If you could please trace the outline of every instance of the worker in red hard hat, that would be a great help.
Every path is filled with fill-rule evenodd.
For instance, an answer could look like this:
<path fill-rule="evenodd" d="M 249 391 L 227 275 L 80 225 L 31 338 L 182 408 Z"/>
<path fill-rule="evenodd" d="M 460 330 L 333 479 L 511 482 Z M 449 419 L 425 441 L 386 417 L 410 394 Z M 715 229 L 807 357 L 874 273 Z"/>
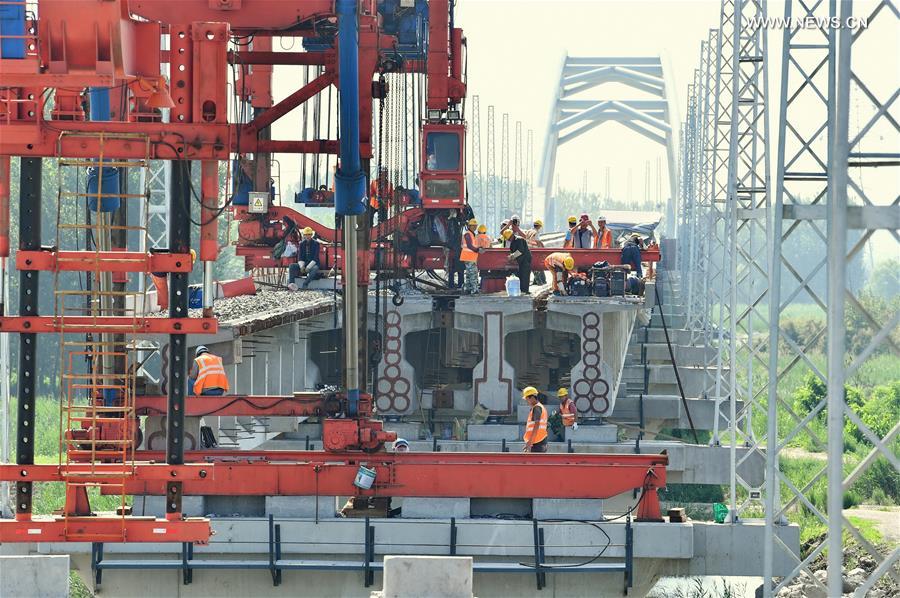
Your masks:
<path fill-rule="evenodd" d="M 205 345 L 199 345 L 195 351 L 195 358 L 189 374 L 191 386 L 194 395 L 220 396 L 228 392 L 229 388 L 228 380 L 225 372 L 222 358 L 211 353 Z"/>
<path fill-rule="evenodd" d="M 522 398 L 526 401 L 530 409 L 523 438 L 525 445 L 522 452 L 547 453 L 548 433 L 548 415 L 547 408 L 539 402 L 538 397 L 539 393 L 535 387 L 530 386 L 523 389 Z"/>
<path fill-rule="evenodd" d="M 555 296 L 566 295 L 566 283 L 569 274 L 575 267 L 574 259 L 570 253 L 566 252 L 555 252 L 548 255 L 544 261 L 544 266 L 546 270 L 550 271 L 552 279 L 552 291 Z"/>
<path fill-rule="evenodd" d="M 587 213 L 582 213 L 578 223 L 572 232 L 572 248 L 588 249 L 593 248 L 596 230 Z"/>

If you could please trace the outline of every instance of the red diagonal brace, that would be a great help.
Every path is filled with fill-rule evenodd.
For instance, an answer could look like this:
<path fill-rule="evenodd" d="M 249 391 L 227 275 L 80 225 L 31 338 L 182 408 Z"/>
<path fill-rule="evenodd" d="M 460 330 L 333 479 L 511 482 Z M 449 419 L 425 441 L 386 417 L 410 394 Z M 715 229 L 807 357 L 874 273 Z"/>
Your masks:
<path fill-rule="evenodd" d="M 317 94 L 334 82 L 334 73 L 326 72 L 321 75 L 274 106 L 261 114 L 242 129 L 242 134 L 255 138 L 257 133 Z"/>

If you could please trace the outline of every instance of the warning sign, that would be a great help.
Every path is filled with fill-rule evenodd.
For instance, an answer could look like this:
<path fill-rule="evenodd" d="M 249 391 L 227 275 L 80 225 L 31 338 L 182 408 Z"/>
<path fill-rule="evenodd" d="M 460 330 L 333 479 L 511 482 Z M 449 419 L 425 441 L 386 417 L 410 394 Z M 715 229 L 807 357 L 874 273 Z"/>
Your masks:
<path fill-rule="evenodd" d="M 265 192 L 249 192 L 249 199 L 248 212 L 261 214 L 267 212 L 268 208 L 269 193 Z"/>

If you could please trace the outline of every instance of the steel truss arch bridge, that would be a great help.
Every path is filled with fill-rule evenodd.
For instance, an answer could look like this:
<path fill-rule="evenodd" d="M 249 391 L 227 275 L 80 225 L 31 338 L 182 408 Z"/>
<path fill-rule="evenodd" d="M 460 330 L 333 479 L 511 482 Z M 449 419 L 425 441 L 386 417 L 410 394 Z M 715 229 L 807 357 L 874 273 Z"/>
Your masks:
<path fill-rule="evenodd" d="M 565 55 L 562 60 L 556 95 L 553 101 L 545 139 L 538 188 L 543 191 L 543 200 L 537 197 L 534 208 L 536 217 L 543 214 L 549 231 L 562 225 L 561 217 L 555 213 L 555 174 L 558 148 L 609 121 L 618 122 L 629 129 L 665 147 L 669 177 L 668 223 L 672 221 L 674 213 L 673 203 L 679 188 L 677 167 L 678 141 L 677 113 L 670 90 L 672 86 L 659 56 L 639 57 L 590 57 Z M 644 96 L 636 99 L 611 99 L 601 92 L 611 83 L 623 84 Z"/>

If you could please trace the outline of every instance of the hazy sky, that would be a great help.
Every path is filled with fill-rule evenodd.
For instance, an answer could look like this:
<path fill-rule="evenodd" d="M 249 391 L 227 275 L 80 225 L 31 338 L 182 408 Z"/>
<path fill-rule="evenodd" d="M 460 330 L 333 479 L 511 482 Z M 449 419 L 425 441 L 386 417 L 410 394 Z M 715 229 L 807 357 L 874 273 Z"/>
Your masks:
<path fill-rule="evenodd" d="M 546 128 L 564 54 L 603 56 L 661 56 L 668 72 L 679 125 L 683 121 L 689 83 L 699 62 L 700 44 L 719 23 L 720 1 L 712 0 L 458 0 L 455 23 L 465 30 L 468 47 L 468 96 L 480 95 L 482 122 L 482 155 L 486 141 L 486 106 L 495 105 L 497 114 L 497 161 L 499 166 L 500 115 L 510 113 L 510 151 L 512 155 L 514 122 L 521 119 L 524 130 L 533 129 L 535 176 L 537 180 Z M 667 176 L 664 148 L 611 121 L 560 148 L 557 165 L 561 186 L 579 190 L 586 172 L 589 191 L 604 192 L 607 166 L 611 172 L 609 187 L 614 197 L 639 201 L 644 197 L 646 163 L 651 166 L 651 199 L 655 198 L 657 162 L 661 164 L 663 177 Z M 878 97 L 883 101 L 896 92 L 900 68 L 900 27 L 894 15 L 882 14 L 860 44 L 854 44 L 855 66 Z M 769 105 L 771 124 L 771 168 L 774 175 L 781 57 L 782 30 L 769 30 Z M 876 203 L 892 203 L 900 186 L 897 169 L 870 169 L 856 171 L 856 177 Z M 864 151 L 896 151 L 900 141 L 896 129 L 881 127 L 883 134 L 876 135 Z M 850 133 L 864 124 L 872 109 L 857 91 L 851 103 Z M 285 67 L 278 67 L 275 88 L 276 101 L 294 90 L 299 77 L 290 75 Z M 283 188 L 295 181 L 300 168 L 289 156 L 280 156 Z M 597 88 L 617 99 L 647 97 L 619 85 Z M 288 138 L 299 117 L 299 109 L 276 127 L 276 137 Z M 856 15 L 868 15 L 875 0 L 858 0 L 853 4 Z M 768 2 L 769 16 L 783 16 L 784 1 Z M 900 102 L 895 102 L 890 113 L 899 120 Z M 795 116 L 798 126 L 819 126 L 814 120 L 805 123 Z M 668 185 L 662 183 L 663 195 L 667 196 Z"/>

